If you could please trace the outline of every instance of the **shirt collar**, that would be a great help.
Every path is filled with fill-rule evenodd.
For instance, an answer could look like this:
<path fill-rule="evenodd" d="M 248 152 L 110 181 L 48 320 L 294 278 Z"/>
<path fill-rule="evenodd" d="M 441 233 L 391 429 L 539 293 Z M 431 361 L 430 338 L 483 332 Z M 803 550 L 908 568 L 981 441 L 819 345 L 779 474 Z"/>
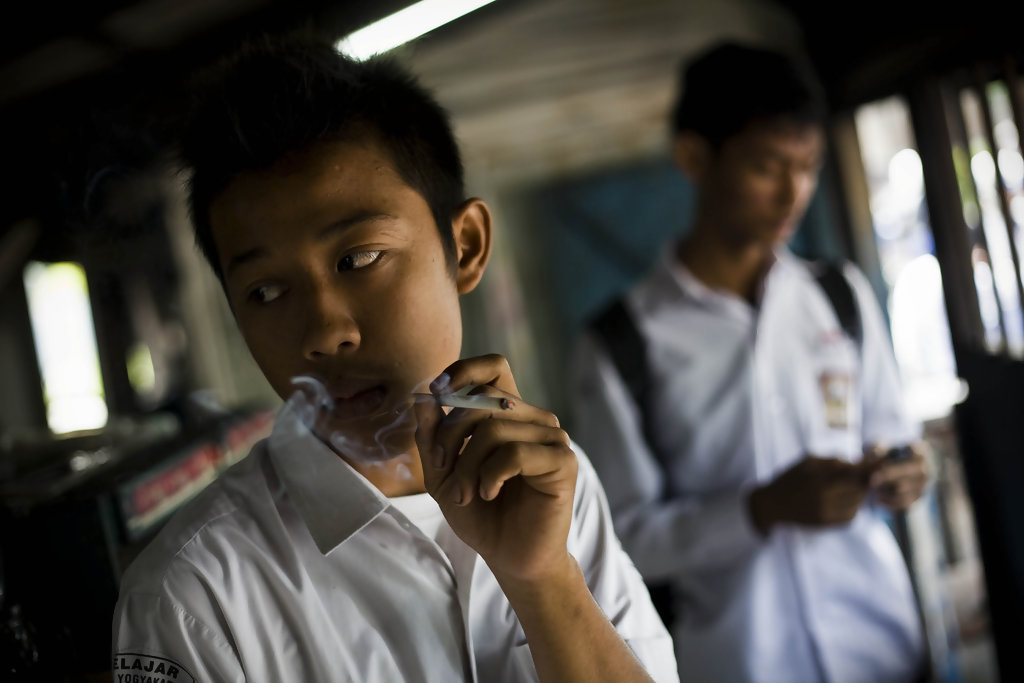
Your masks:
<path fill-rule="evenodd" d="M 709 288 L 694 275 L 677 257 L 676 249 L 672 248 L 664 251 L 661 256 L 659 268 L 660 272 L 659 276 L 664 284 L 671 283 L 670 287 L 680 294 L 702 304 L 707 305 L 717 303 L 721 305 L 732 306 L 728 302 L 738 298 L 734 295 Z M 794 257 L 786 245 L 781 245 L 774 250 L 775 259 L 769 267 L 761 286 L 765 287 L 774 270 L 778 270 L 779 264 L 784 264 L 785 268 L 792 269 Z"/>
<path fill-rule="evenodd" d="M 319 550 L 325 555 L 365 526 L 389 506 L 388 499 L 333 451 L 307 427 L 290 403 L 286 403 L 279 413 L 269 440 L 270 458 L 293 505 L 309 530 Z"/>
<path fill-rule="evenodd" d="M 663 266 L 666 274 L 678 289 L 682 295 L 700 302 L 707 302 L 715 296 L 715 292 L 698 279 L 678 258 L 674 252 L 663 259 Z"/>

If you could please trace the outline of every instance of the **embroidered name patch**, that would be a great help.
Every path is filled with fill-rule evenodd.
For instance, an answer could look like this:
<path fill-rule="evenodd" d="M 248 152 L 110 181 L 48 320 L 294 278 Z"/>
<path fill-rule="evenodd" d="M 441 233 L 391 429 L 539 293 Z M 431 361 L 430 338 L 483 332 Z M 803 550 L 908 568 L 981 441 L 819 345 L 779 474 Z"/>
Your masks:
<path fill-rule="evenodd" d="M 195 678 L 180 665 L 168 659 L 135 653 L 119 653 L 114 656 L 112 670 L 114 683 L 195 683 Z"/>
<path fill-rule="evenodd" d="M 849 425 L 849 408 L 851 385 L 850 375 L 843 373 L 825 372 L 820 375 L 819 380 L 825 411 L 826 420 L 829 427 L 835 429 L 846 429 Z"/>

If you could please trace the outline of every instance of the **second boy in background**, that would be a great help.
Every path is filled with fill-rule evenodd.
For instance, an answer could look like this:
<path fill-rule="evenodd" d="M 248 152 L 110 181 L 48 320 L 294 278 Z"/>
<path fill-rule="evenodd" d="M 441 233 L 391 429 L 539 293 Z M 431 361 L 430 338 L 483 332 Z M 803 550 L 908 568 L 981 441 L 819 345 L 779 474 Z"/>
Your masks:
<path fill-rule="evenodd" d="M 818 83 L 807 66 L 779 51 L 726 43 L 699 55 L 681 72 L 680 97 L 673 113 L 672 159 L 696 189 L 696 205 L 689 231 L 623 299 L 645 345 L 647 394 L 634 395 L 628 389 L 636 377 L 622 377 L 604 340 L 587 331 L 573 354 L 574 429 L 605 484 L 619 536 L 645 578 L 653 584 L 668 582 L 673 593 L 673 634 L 681 681 L 905 683 L 926 675 L 926 649 L 908 570 L 893 535 L 876 504 L 903 511 L 921 495 L 928 477 L 918 429 L 904 414 L 899 379 L 882 313 L 865 276 L 850 263 L 842 269 L 862 330 L 854 339 L 845 332 L 811 265 L 786 249 L 815 191 L 825 151 L 826 106 Z M 913 443 L 909 460 L 891 463 L 878 456 L 878 450 Z"/>

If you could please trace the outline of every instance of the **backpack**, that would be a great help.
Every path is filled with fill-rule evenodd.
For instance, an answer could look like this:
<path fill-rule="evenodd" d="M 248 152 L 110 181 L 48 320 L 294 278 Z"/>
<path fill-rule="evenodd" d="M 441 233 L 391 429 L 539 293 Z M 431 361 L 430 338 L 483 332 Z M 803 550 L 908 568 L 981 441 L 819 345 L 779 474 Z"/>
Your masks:
<path fill-rule="evenodd" d="M 625 304 L 623 297 L 618 297 L 591 319 L 588 324 L 605 346 L 639 410 L 644 438 L 649 445 L 654 443 L 647 402 L 649 391 L 650 376 L 648 371 L 645 342 Z M 854 292 L 842 271 L 842 263 L 830 261 L 816 261 L 809 264 L 810 269 L 832 305 L 842 328 L 849 337 L 860 347 L 863 332 Z M 654 606 L 669 629 L 674 618 L 671 588 L 669 583 L 646 582 Z"/>

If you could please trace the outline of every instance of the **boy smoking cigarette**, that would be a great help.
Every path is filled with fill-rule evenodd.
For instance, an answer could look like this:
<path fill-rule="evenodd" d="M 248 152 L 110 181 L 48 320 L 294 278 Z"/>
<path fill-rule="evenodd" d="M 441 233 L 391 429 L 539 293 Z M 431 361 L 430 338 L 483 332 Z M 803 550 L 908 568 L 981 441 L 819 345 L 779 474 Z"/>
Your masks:
<path fill-rule="evenodd" d="M 491 214 L 483 200 L 464 197 L 461 160 L 444 111 L 405 70 L 389 60 L 350 61 L 324 45 L 267 40 L 246 47 L 217 73 L 182 141 L 196 240 L 217 274 L 248 347 L 264 375 L 284 401 L 271 436 L 181 510 L 124 574 L 113 623 L 114 674 L 174 670 L 176 681 L 649 681 L 678 681 L 671 642 L 636 571 L 614 534 L 604 493 L 589 462 L 548 411 L 522 401 L 506 359 L 496 355 L 460 359 L 462 328 L 459 296 L 476 288 L 491 254 Z M 446 412 L 442 406 L 471 384 L 508 397 L 515 410 Z M 458 401 L 491 401 L 474 395 Z"/>

